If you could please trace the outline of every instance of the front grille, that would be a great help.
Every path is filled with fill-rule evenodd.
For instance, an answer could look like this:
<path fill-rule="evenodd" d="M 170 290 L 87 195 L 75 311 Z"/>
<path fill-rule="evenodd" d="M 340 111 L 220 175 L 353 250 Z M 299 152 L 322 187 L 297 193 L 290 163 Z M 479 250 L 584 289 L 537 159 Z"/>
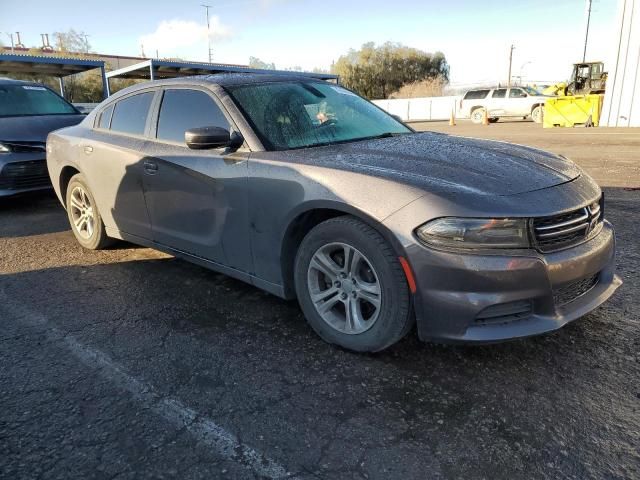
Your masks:
<path fill-rule="evenodd" d="M 50 186 L 50 181 L 45 160 L 34 160 L 30 161 L 18 162 L 7 164 L 0 172 L 0 190 L 17 190 L 44 187 Z"/>
<path fill-rule="evenodd" d="M 11 152 L 18 153 L 46 152 L 46 146 L 45 142 L 9 142 L 3 141 L 2 143 L 10 148 Z"/>
<path fill-rule="evenodd" d="M 480 325 L 491 325 L 507 323 L 523 319 L 529 317 L 532 313 L 532 302 L 528 300 L 520 300 L 522 301 L 517 301 L 493 305 L 486 308 L 476 315 L 475 322 Z"/>
<path fill-rule="evenodd" d="M 536 248 L 543 252 L 548 252 L 569 247 L 581 242 L 586 239 L 595 232 L 603 220 L 603 196 L 601 199 L 587 206 L 567 213 L 546 217 L 542 217 L 533 219 L 533 236 Z"/>
<path fill-rule="evenodd" d="M 598 274 L 596 274 L 567 284 L 566 284 L 559 288 L 553 290 L 553 296 L 556 306 L 563 306 L 575 300 L 589 291 L 598 283 Z"/>

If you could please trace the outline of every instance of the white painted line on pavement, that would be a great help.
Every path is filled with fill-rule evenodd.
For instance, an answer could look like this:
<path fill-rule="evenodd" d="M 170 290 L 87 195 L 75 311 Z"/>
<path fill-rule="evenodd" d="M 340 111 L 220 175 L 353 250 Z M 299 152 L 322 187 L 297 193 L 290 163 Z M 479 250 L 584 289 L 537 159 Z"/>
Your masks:
<path fill-rule="evenodd" d="M 256 450 L 240 442 L 237 437 L 210 419 L 205 417 L 176 399 L 165 397 L 156 392 L 152 386 L 141 381 L 127 373 L 125 368 L 100 351 L 82 344 L 72 335 L 57 328 L 46 317 L 23 306 L 12 304 L 12 300 L 4 291 L 0 290 L 0 308 L 15 316 L 18 321 L 30 327 L 43 327 L 45 334 L 50 340 L 63 343 L 76 358 L 85 365 L 93 369 L 97 369 L 103 377 L 126 390 L 139 402 L 178 428 L 183 428 L 190 432 L 198 441 L 210 447 L 223 458 L 237 462 L 262 477 L 273 479 L 292 478 L 285 468 Z"/>

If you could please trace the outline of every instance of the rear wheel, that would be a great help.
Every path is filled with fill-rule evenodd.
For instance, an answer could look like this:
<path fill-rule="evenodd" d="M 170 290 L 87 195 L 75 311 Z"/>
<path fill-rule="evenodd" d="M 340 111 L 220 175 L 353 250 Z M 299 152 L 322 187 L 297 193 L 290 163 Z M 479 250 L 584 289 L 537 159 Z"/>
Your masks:
<path fill-rule="evenodd" d="M 379 351 L 400 340 L 410 329 L 413 323 L 408 286 L 402 268 L 392 248 L 377 231 L 354 217 L 345 216 L 328 220 L 313 228 L 302 241 L 296 257 L 295 272 L 295 285 L 299 302 L 309 324 L 326 341 L 354 351 Z"/>
<path fill-rule="evenodd" d="M 485 109 L 483 108 L 477 108 L 471 112 L 471 121 L 475 124 L 481 124 L 485 113 Z"/>
<path fill-rule="evenodd" d="M 90 191 L 82 174 L 76 174 L 71 179 L 67 187 L 66 194 L 66 204 L 68 216 L 73 233 L 79 243 L 85 248 L 95 250 L 102 249 L 113 243 L 113 240 L 106 235 L 105 228 L 93 196 Z"/>
<path fill-rule="evenodd" d="M 531 115 L 532 120 L 536 123 L 541 123 L 543 120 L 543 106 L 539 105 L 533 109 Z"/>

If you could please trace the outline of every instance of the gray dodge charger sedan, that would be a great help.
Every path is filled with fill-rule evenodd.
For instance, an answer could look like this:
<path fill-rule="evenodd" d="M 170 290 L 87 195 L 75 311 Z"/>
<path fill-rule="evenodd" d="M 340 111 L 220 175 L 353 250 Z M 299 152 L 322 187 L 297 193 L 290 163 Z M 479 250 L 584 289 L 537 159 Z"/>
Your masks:
<path fill-rule="evenodd" d="M 68 214 L 73 233 L 83 247 L 99 250 L 116 238 L 152 247 L 235 277 L 286 299 L 297 298 L 310 325 L 324 340 L 357 351 L 380 351 L 401 339 L 416 322 L 420 339 L 448 342 L 494 342 L 553 331 L 604 303 L 622 282 L 614 273 L 614 230 L 604 218 L 604 196 L 595 182 L 571 161 L 559 156 L 523 146 L 429 133 L 417 133 L 372 104 L 340 86 L 302 76 L 227 74 L 144 83 L 124 90 L 104 101 L 81 124 L 50 133 L 47 143 L 47 165 L 55 189 Z"/>

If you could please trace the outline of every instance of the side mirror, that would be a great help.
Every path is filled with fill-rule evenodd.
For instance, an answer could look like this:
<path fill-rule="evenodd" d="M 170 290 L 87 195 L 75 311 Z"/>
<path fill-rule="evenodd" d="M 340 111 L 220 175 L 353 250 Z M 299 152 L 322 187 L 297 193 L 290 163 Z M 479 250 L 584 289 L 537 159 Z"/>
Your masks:
<path fill-rule="evenodd" d="M 390 115 L 396 120 L 401 123 L 404 123 L 404 120 L 399 116 L 394 114 Z"/>
<path fill-rule="evenodd" d="M 195 150 L 210 149 L 226 147 L 238 147 L 242 144 L 244 140 L 240 134 L 235 132 L 231 133 L 227 130 L 223 128 L 214 126 L 206 127 L 191 128 L 185 132 L 185 142 L 188 147 Z"/>

